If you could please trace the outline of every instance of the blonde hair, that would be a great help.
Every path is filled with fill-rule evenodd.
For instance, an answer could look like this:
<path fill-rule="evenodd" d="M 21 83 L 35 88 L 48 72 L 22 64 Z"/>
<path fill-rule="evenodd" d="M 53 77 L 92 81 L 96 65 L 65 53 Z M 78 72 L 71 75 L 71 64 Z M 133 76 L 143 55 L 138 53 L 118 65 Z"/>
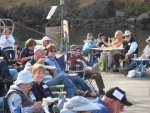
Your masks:
<path fill-rule="evenodd" d="M 35 71 L 36 73 L 39 69 L 39 71 L 43 71 L 45 74 L 45 69 L 43 65 L 41 64 L 34 64 L 32 67 L 32 74 L 35 74 Z"/>
<path fill-rule="evenodd" d="M 29 39 L 25 42 L 25 46 L 28 48 L 29 47 L 37 44 L 35 40 L 31 38 Z"/>
<path fill-rule="evenodd" d="M 122 31 L 118 30 L 115 32 L 115 34 L 114 38 L 116 38 L 117 34 L 121 34 L 123 37 L 123 35 Z"/>
<path fill-rule="evenodd" d="M 92 38 L 93 38 L 93 34 L 91 33 L 87 33 L 86 41 L 87 39 L 88 41 L 88 36 L 92 36 Z M 93 39 L 92 39 L 92 40 L 93 40 Z"/>
<path fill-rule="evenodd" d="M 6 28 L 3 30 L 3 34 L 6 34 L 6 31 L 9 31 L 10 34 L 11 32 L 12 31 L 8 28 Z"/>

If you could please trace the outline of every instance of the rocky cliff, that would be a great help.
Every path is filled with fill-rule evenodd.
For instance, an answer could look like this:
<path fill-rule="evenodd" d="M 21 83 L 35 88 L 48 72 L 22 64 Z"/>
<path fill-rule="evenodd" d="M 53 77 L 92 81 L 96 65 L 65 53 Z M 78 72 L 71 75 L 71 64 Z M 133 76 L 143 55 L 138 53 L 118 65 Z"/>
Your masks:
<path fill-rule="evenodd" d="M 64 13 L 64 19 L 65 19 L 69 20 L 70 26 L 71 28 L 80 27 L 88 27 L 109 26 L 129 27 L 133 27 L 137 26 L 143 28 L 149 28 L 150 26 L 150 16 L 149 12 L 142 14 L 145 16 L 139 15 L 133 15 L 129 13 L 129 9 L 128 6 L 129 4 L 133 5 L 129 2 L 134 1 L 133 4 L 138 3 L 135 5 L 140 6 L 145 6 L 149 5 L 149 4 L 148 0 L 64 0 L 66 2 L 63 6 L 64 10 L 63 15 Z M 27 26 L 53 26 L 60 25 L 60 22 L 61 8 L 59 4 L 60 0 L 1 0 L 0 3 L 0 17 L 3 18 L 10 18 L 15 21 L 19 23 L 23 24 Z M 51 8 L 51 6 L 55 6 L 53 5 L 57 5 L 58 7 L 56 11 L 50 20 L 46 20 L 47 15 Z"/>

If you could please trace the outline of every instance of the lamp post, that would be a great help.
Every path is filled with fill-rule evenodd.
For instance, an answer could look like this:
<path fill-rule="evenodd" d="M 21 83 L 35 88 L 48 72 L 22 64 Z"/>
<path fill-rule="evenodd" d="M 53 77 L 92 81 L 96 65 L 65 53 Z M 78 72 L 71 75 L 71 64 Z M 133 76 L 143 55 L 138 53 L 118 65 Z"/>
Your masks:
<path fill-rule="evenodd" d="M 61 32 L 60 45 L 60 53 L 62 51 L 63 45 L 64 34 L 63 23 L 63 16 L 64 18 L 63 12 L 64 0 L 60 0 L 61 12 Z"/>

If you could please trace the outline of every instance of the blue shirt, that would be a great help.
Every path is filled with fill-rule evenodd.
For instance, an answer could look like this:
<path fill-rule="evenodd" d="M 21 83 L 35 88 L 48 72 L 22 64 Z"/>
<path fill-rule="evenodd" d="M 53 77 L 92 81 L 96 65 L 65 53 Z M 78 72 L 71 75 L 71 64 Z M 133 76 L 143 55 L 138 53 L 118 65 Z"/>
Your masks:
<path fill-rule="evenodd" d="M 51 66 L 55 66 L 56 68 L 56 73 L 57 75 L 64 74 L 65 74 L 65 72 L 61 70 L 61 69 L 58 63 L 55 59 L 51 59 L 50 57 L 46 56 L 46 58 L 45 62 L 49 64 Z"/>
<path fill-rule="evenodd" d="M 94 104 L 102 109 L 98 110 L 95 110 L 91 112 L 93 113 L 110 113 L 110 112 L 105 103 L 98 97 L 93 101 L 93 105 Z"/>
<path fill-rule="evenodd" d="M 93 41 L 93 44 L 89 43 L 90 42 L 85 42 L 84 46 L 83 44 L 83 49 L 81 50 L 86 50 L 90 48 L 95 47 L 97 43 L 97 40 L 95 38 Z"/>

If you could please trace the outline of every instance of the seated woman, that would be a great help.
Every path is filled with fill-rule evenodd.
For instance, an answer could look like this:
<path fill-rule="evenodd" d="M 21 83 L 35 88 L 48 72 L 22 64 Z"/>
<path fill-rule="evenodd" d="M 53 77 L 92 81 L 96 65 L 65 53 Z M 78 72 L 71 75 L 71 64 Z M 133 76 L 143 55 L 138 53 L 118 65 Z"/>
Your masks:
<path fill-rule="evenodd" d="M 35 64 L 34 66 L 33 64 L 32 71 L 32 76 L 35 81 L 35 83 L 32 87 L 30 91 L 33 93 L 36 99 L 36 102 L 41 101 L 42 101 L 43 98 L 51 97 L 52 98 L 54 97 L 48 86 L 43 82 L 42 82 L 44 78 L 45 74 L 45 69 L 43 65 L 39 64 Z M 47 102 L 48 106 L 49 106 L 49 110 L 52 111 L 52 107 L 53 103 L 49 102 Z"/>
<path fill-rule="evenodd" d="M 113 43 L 110 44 L 106 42 L 105 41 L 103 38 L 102 42 L 109 47 L 113 48 L 117 48 L 121 46 L 124 40 L 123 39 L 123 33 L 119 30 L 115 32 L 115 40 L 111 42 Z M 105 51 L 101 53 L 100 62 L 105 62 L 107 59 L 108 62 L 108 66 L 107 64 L 108 68 L 110 68 L 113 60 L 113 55 L 114 51 Z"/>
<path fill-rule="evenodd" d="M 90 113 L 94 110 L 99 110 L 100 108 L 92 103 L 87 99 L 83 97 L 77 96 L 74 97 L 69 100 L 69 101 L 64 104 L 63 108 L 60 113 Z"/>
<path fill-rule="evenodd" d="M 93 62 L 93 50 L 92 50 L 89 48 L 96 47 L 97 41 L 98 40 L 94 39 L 92 33 L 88 33 L 87 36 L 86 40 L 84 41 L 85 43 L 83 46 L 82 51 L 83 55 L 88 56 L 89 60 L 89 62 Z"/>
<path fill-rule="evenodd" d="M 59 75 L 66 75 L 64 71 L 62 71 L 57 61 L 55 60 L 56 56 L 56 46 L 54 44 L 50 44 L 46 47 L 47 49 L 46 56 L 47 54 L 45 62 L 47 63 L 51 66 L 57 67 L 56 68 L 56 76 Z M 91 89 L 84 81 L 83 79 L 78 76 L 67 76 L 76 86 L 77 88 L 84 91 L 88 91 L 88 92 L 87 96 L 86 94 L 85 97 L 91 95 L 89 96 L 94 96 L 94 98 L 97 94 L 93 91 Z"/>
<path fill-rule="evenodd" d="M 14 45 L 15 41 L 14 37 L 10 34 L 11 32 L 9 28 L 5 28 L 3 32 L 4 35 L 1 36 L 0 41 L 0 46 L 2 46 L 2 50 L 5 52 L 9 59 L 14 60 L 15 58 L 15 54 Z M 11 59 L 10 57 L 11 54 Z"/>
<path fill-rule="evenodd" d="M 24 67 L 24 66 L 28 60 L 29 61 L 33 56 L 34 54 L 34 48 L 36 45 L 36 43 L 34 39 L 31 38 L 29 39 L 25 42 L 25 46 L 22 50 L 21 52 L 21 56 L 20 61 L 23 65 L 22 70 Z"/>
<path fill-rule="evenodd" d="M 27 94 L 28 94 L 29 91 L 32 87 L 34 81 L 30 72 L 26 70 L 21 71 L 18 75 L 17 79 L 14 83 L 10 88 L 6 96 L 9 107 L 8 109 L 9 109 L 11 113 L 17 113 L 15 112 L 20 113 L 43 113 L 42 105 L 41 101 L 35 102 L 30 99 Z"/>

